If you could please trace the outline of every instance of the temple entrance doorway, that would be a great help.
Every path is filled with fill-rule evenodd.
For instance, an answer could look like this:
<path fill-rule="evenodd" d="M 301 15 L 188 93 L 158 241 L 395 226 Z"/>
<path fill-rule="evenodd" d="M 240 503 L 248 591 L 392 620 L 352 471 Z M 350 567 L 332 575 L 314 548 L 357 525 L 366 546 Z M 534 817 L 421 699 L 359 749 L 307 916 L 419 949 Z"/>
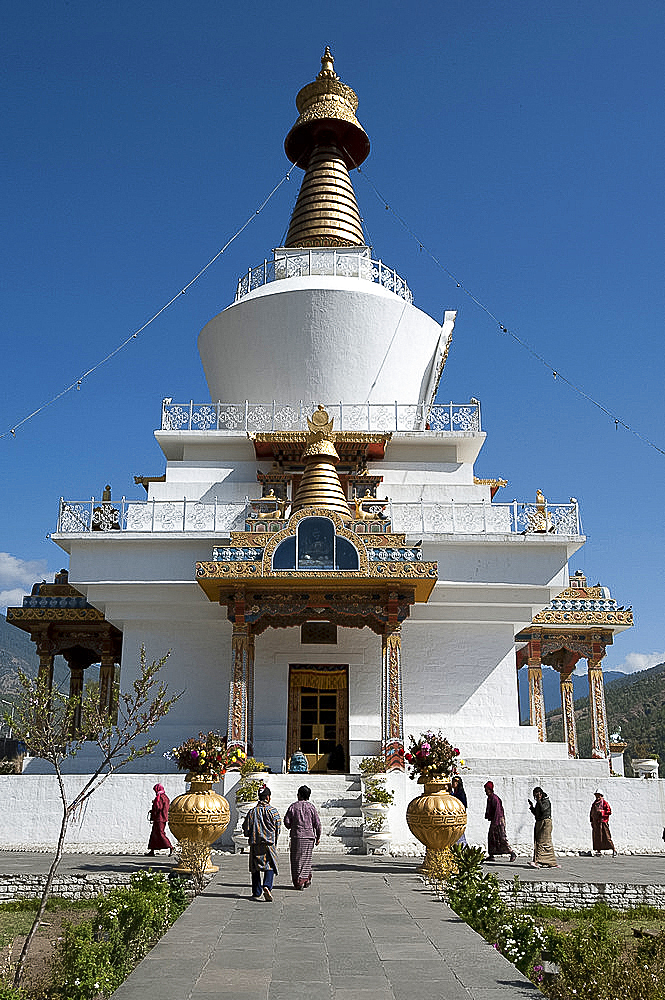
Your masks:
<path fill-rule="evenodd" d="M 295 664 L 289 666 L 289 690 L 287 740 L 287 761 L 299 748 L 306 756 L 312 773 L 343 772 L 348 769 L 348 666 Z"/>

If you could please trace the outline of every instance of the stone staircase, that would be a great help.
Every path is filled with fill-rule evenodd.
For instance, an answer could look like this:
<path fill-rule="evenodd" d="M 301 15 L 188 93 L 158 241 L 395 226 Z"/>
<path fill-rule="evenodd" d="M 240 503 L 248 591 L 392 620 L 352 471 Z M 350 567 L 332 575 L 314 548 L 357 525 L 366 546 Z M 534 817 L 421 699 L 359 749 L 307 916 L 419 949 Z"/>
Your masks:
<path fill-rule="evenodd" d="M 331 853 L 364 853 L 362 834 L 361 791 L 359 774 L 269 774 L 266 779 L 271 791 L 271 803 L 283 817 L 289 805 L 297 799 L 297 788 L 306 783 L 312 790 L 310 801 L 315 805 L 322 821 L 322 835 L 319 850 Z M 289 851 L 289 832 L 283 829 L 278 844 L 278 851 Z"/>

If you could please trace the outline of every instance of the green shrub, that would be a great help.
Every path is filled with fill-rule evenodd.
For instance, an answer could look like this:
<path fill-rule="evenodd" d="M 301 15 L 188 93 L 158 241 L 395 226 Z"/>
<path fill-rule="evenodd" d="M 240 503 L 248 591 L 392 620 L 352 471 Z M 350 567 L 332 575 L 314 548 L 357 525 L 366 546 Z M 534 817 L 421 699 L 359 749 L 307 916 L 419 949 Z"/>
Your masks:
<path fill-rule="evenodd" d="M 62 940 L 56 953 L 54 995 L 65 1000 L 95 1000 L 109 996 L 119 985 L 183 911 L 186 905 L 186 897 L 181 879 L 170 881 L 159 873 L 144 871 L 133 875 L 129 885 L 113 889 L 107 896 L 99 896 L 96 902 L 96 914 L 92 923 L 65 926 Z"/>
<path fill-rule="evenodd" d="M 26 1000 L 26 994 L 19 988 L 15 987 L 9 983 L 5 982 L 4 980 L 0 980 L 0 1000 Z"/>
<path fill-rule="evenodd" d="M 236 804 L 243 804 L 249 802 L 257 801 L 259 791 L 263 783 L 259 780 L 250 780 L 242 779 L 240 783 L 236 786 L 235 793 L 235 798 Z"/>

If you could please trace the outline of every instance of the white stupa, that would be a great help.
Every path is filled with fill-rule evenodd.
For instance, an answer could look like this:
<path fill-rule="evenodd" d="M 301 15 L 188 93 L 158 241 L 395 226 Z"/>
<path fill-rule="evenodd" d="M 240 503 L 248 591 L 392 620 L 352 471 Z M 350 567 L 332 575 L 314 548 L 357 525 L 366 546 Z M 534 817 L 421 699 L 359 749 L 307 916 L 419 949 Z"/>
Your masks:
<path fill-rule="evenodd" d="M 532 824 L 524 802 L 532 784 L 546 783 L 571 805 L 564 825 L 568 842 L 588 840 L 587 827 L 574 819 L 597 783 L 609 779 L 608 738 L 600 720 L 598 760 L 578 760 L 575 743 L 546 741 L 537 635 L 527 635 L 531 701 L 531 725 L 520 725 L 516 677 L 516 637 L 569 586 L 568 560 L 583 543 L 576 500 L 549 504 L 540 493 L 534 501 L 495 502 L 502 481 L 477 480 L 473 465 L 485 440 L 478 401 L 440 404 L 437 394 L 455 323 L 454 310 L 433 318 L 417 308 L 405 279 L 366 245 L 349 173 L 369 154 L 369 139 L 356 118 L 357 95 L 338 78 L 328 49 L 319 74 L 297 97 L 299 117 L 284 142 L 287 156 L 306 172 L 284 246 L 239 278 L 234 300 L 200 332 L 199 349 L 212 399 L 199 404 L 165 399 L 156 438 L 165 456 L 165 474 L 142 478 L 148 498 L 134 501 L 63 502 L 55 541 L 70 554 L 69 582 L 122 636 L 122 689 L 135 678 L 139 646 L 145 644 L 151 659 L 171 649 L 164 678 L 184 695 L 156 732 L 164 750 L 201 731 L 218 730 L 279 774 L 299 747 L 325 783 L 332 770 L 353 774 L 364 756 L 385 753 L 397 799 L 391 826 L 396 844 L 409 838 L 401 818 L 405 800 L 417 793 L 402 769 L 408 735 L 439 727 L 463 751 L 476 807 L 470 811 L 469 839 L 482 839 L 482 782 L 492 776 L 526 842 Z M 146 796 L 153 774 L 124 779 L 123 811 L 111 839 L 119 840 Z M 169 760 L 145 762 L 174 795 L 182 788 Z M 633 621 L 628 614 L 605 621 L 602 644 Z M 81 839 L 101 839 L 108 816 L 100 804 L 98 821 Z M 599 671 L 604 647 L 588 654 L 590 670 Z M 592 692 L 594 706 L 603 708 L 602 673 Z M 568 683 L 566 658 L 555 662 Z"/>

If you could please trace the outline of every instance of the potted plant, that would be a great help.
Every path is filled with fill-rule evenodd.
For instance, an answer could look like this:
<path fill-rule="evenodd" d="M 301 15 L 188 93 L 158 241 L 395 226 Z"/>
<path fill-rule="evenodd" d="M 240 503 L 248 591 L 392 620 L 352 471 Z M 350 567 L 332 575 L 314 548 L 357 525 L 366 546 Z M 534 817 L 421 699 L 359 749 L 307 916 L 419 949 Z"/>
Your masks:
<path fill-rule="evenodd" d="M 363 798 L 365 788 L 369 782 L 385 785 L 385 781 L 387 770 L 386 760 L 382 755 L 367 757 L 362 759 L 359 765 L 361 784 L 363 791 Z"/>
<path fill-rule="evenodd" d="M 410 777 L 424 785 L 424 793 L 411 801 L 407 808 L 407 824 L 415 838 L 426 846 L 426 854 L 421 873 L 428 874 L 450 867 L 444 853 L 460 839 L 466 827 L 466 811 L 460 800 L 450 794 L 450 779 L 464 765 L 459 748 L 453 746 L 440 731 L 422 733 L 417 741 L 411 734 L 409 749 L 405 756 L 410 772 Z"/>
<path fill-rule="evenodd" d="M 370 778 L 366 780 L 363 791 L 361 808 L 365 822 L 371 817 L 380 817 L 385 821 L 390 805 L 394 802 L 394 793 L 387 790 L 383 784 L 375 778 Z"/>
<path fill-rule="evenodd" d="M 363 827 L 363 840 L 366 850 L 375 853 L 379 852 L 383 853 L 388 849 L 392 841 L 392 835 L 386 828 L 386 823 L 385 816 L 371 816 L 365 820 Z"/>
<path fill-rule="evenodd" d="M 654 752 L 648 744 L 644 742 L 635 742 L 632 749 L 631 764 L 634 776 L 640 778 L 658 778 L 659 758 L 658 754 Z"/>
<path fill-rule="evenodd" d="M 212 865 L 210 857 L 210 845 L 221 836 L 230 821 L 230 809 L 227 800 L 215 792 L 211 786 L 226 772 L 227 760 L 226 741 L 218 732 L 210 731 L 191 738 L 164 755 L 174 760 L 180 770 L 186 771 L 185 781 L 191 785 L 189 791 L 176 797 L 170 804 L 168 822 L 169 828 L 180 843 L 180 861 L 174 870 L 182 872 L 196 871 L 201 867 L 204 872 L 215 872 L 219 867 Z"/>
<path fill-rule="evenodd" d="M 240 766 L 240 771 L 241 779 L 246 780 L 263 780 L 268 771 L 268 767 L 264 762 L 260 761 L 253 757 L 245 757 Z"/>

